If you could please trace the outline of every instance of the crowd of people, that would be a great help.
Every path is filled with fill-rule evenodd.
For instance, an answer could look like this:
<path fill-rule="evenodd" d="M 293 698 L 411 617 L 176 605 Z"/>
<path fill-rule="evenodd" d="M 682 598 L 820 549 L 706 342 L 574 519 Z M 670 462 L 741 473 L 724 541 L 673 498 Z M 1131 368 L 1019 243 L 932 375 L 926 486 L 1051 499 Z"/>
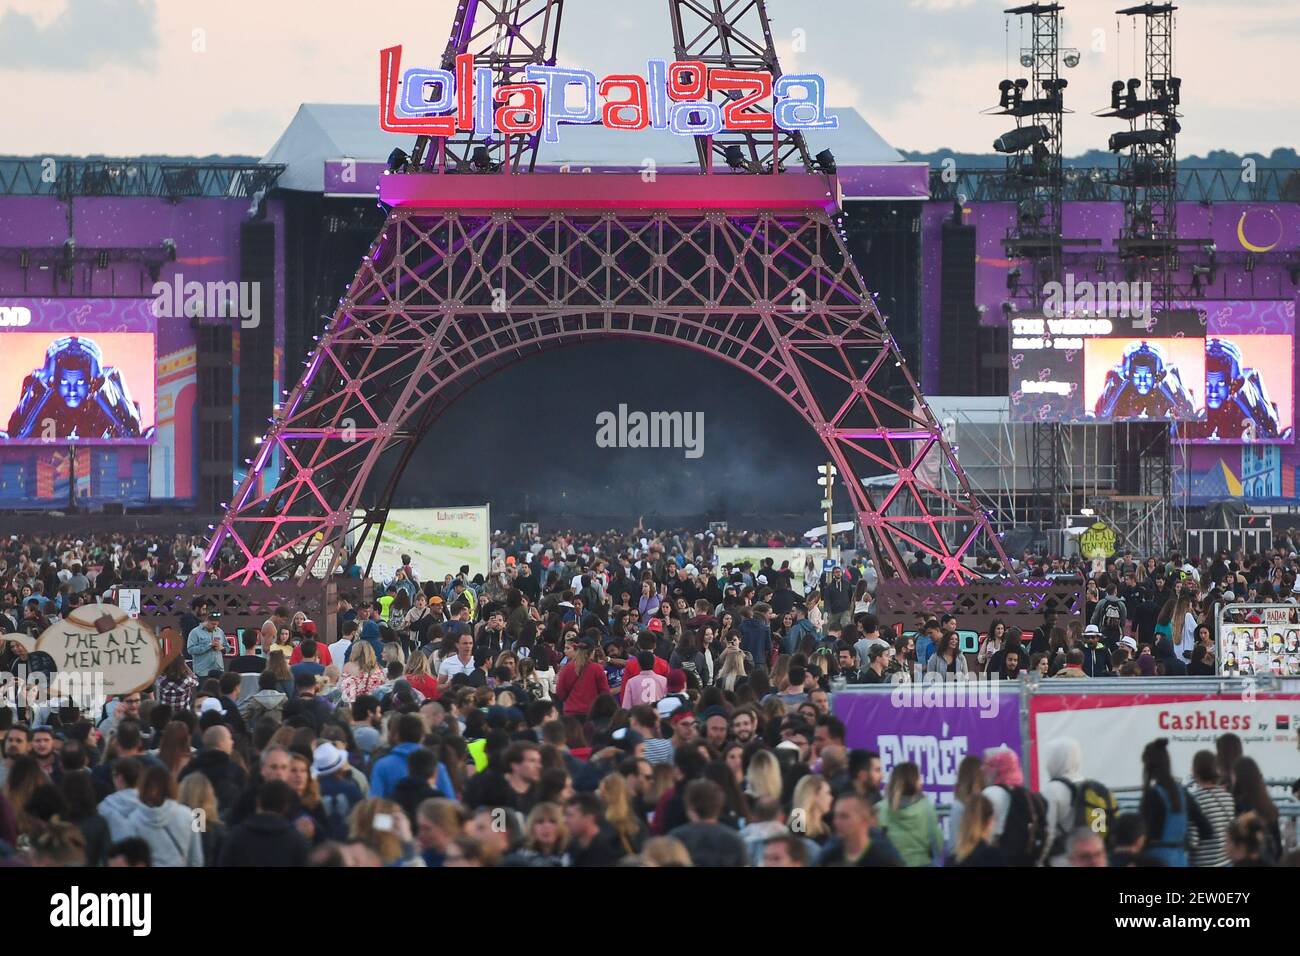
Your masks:
<path fill-rule="evenodd" d="M 1053 740 L 1046 759 L 1051 782 L 1040 792 L 1027 787 L 1016 753 L 1003 749 L 965 756 L 947 818 L 942 818 L 914 762 L 884 768 L 877 753 L 847 746 L 844 725 L 831 710 L 831 691 L 841 686 L 982 672 L 1013 679 L 1033 668 L 1050 677 L 1213 673 L 1213 642 L 1201 633 L 1218 603 L 1300 597 L 1295 553 L 1138 561 L 1124 554 L 1096 570 L 1026 557 L 1021 572 L 1040 577 L 1085 571 L 1087 604 L 1083 618 L 1061 624 L 1050 614 L 1031 634 L 995 621 L 974 650 L 963 649 L 960 620 L 919 618 L 912 630 L 882 628 L 873 610 L 874 567 L 855 558 L 798 588 L 796 570 L 765 558 L 757 566 L 713 567 L 706 534 L 652 535 L 639 530 L 628 536 L 501 536 L 491 569 L 425 581 L 409 558 L 366 599 L 345 588 L 332 621 L 316 621 L 283 605 L 260 626 L 227 634 L 220 615 L 198 596 L 180 623 L 186 652 L 172 659 L 153 685 L 87 712 L 69 700 L 0 703 L 0 863 L 181 866 L 344 865 L 424 866 L 1257 865 L 1295 862 L 1261 771 L 1231 733 L 1175 776 L 1165 740 L 1152 741 L 1143 754 L 1144 791 L 1138 812 L 1123 814 L 1102 782 L 1084 779 L 1079 741 Z M 7 631 L 31 634 L 117 583 L 194 562 L 199 540 L 81 542 L 13 540 L 0 554 Z M 22 642 L 10 641 L 0 657 L 3 672 L 31 662 Z"/>

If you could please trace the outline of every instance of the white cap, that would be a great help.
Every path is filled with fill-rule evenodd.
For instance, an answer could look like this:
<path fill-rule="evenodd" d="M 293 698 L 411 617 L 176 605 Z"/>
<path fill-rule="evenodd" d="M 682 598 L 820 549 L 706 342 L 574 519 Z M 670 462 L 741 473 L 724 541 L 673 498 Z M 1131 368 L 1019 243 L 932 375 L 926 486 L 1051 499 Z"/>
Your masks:
<path fill-rule="evenodd" d="M 661 719 L 669 719 L 674 712 L 682 707 L 683 703 L 680 697 L 674 695 L 664 697 L 658 701 L 656 708 L 658 715 Z"/>

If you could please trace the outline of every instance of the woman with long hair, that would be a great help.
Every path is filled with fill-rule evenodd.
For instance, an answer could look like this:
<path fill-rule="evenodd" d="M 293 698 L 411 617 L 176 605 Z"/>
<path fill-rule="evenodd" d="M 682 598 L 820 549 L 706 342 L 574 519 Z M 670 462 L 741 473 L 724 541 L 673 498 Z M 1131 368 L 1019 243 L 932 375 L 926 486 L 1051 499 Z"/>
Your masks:
<path fill-rule="evenodd" d="M 3 793 L 12 808 L 17 819 L 17 829 L 20 834 L 28 833 L 39 822 L 27 814 L 26 807 L 29 800 L 38 788 L 51 782 L 34 756 L 28 755 L 13 758 L 4 786 Z"/>
<path fill-rule="evenodd" d="M 751 758 L 746 772 L 745 793 L 755 802 L 767 798 L 781 800 L 783 792 L 783 781 L 779 761 L 770 750 L 763 749 L 756 752 Z"/>
<path fill-rule="evenodd" d="M 536 804 L 528 814 L 524 827 L 524 838 L 522 846 L 511 856 L 531 866 L 568 866 L 569 860 L 566 850 L 569 839 L 561 804 L 549 801 Z"/>
<path fill-rule="evenodd" d="M 437 700 L 440 696 L 440 690 L 437 683 L 437 678 L 431 671 L 427 658 L 423 652 L 417 649 L 412 651 L 407 661 L 404 677 L 410 686 L 421 694 L 427 699 Z"/>
<path fill-rule="evenodd" d="M 717 686 L 727 692 L 734 692 L 739 684 L 743 684 L 747 679 L 747 675 L 744 654 L 738 647 L 730 647 L 722 653 L 717 679 Z"/>
<path fill-rule="evenodd" d="M 792 831 L 821 845 L 825 843 L 831 833 L 827 820 L 833 804 L 833 798 L 830 786 L 820 774 L 807 774 L 801 778 L 795 786 L 792 798 L 789 825 Z"/>
<path fill-rule="evenodd" d="M 744 746 L 737 741 L 734 740 L 724 745 L 720 759 L 732 774 L 734 780 L 742 795 L 744 795 L 745 775 Z"/>
<path fill-rule="evenodd" d="M 977 662 L 984 673 L 989 673 L 991 669 L 991 658 L 1004 647 L 1007 627 L 1004 618 L 994 618 L 989 625 L 984 641 L 980 642 L 977 654 Z"/>
<path fill-rule="evenodd" d="M 915 763 L 908 761 L 896 765 L 892 771 L 885 796 L 878 808 L 880 824 L 899 853 L 905 865 L 913 867 L 930 866 L 943 855 L 943 837 L 933 802 L 923 791 L 919 766 Z"/>
<path fill-rule="evenodd" d="M 386 681 L 386 672 L 377 662 L 373 648 L 367 641 L 361 640 L 354 643 L 349 654 L 350 659 L 345 666 L 340 682 L 341 703 L 350 704 L 359 697 L 371 693 Z"/>
<path fill-rule="evenodd" d="M 1196 594 L 1185 591 L 1178 600 L 1172 616 L 1171 625 L 1173 632 L 1171 641 L 1178 659 L 1185 663 L 1190 657 L 1191 650 L 1195 642 L 1196 629 L 1199 621 L 1199 608 Z"/>
<path fill-rule="evenodd" d="M 626 855 L 634 855 L 640 852 L 649 834 L 645 824 L 635 810 L 625 777 L 620 773 L 612 773 L 603 778 L 597 789 L 597 794 L 605 805 L 605 818 L 611 829 L 619 846 Z"/>
<path fill-rule="evenodd" d="M 329 823 L 328 815 L 323 805 L 319 780 L 311 774 L 312 761 L 306 754 L 291 748 L 288 782 L 298 799 L 301 811 L 294 822 L 300 833 L 314 845 L 326 840 Z"/>
<path fill-rule="evenodd" d="M 353 810 L 349 822 L 349 839 L 362 842 L 378 855 L 384 866 L 417 867 L 425 865 L 417 844 L 413 840 L 410 821 L 399 804 L 387 798 L 368 798 L 357 805 Z"/>
<path fill-rule="evenodd" d="M 927 674 L 931 673 L 940 674 L 946 679 L 957 679 L 968 672 L 965 656 L 960 649 L 960 636 L 956 630 L 943 632 L 938 644 L 926 667 Z"/>
<path fill-rule="evenodd" d="M 961 821 L 966 809 L 975 798 L 981 795 L 984 785 L 984 778 L 981 759 L 973 754 L 967 754 L 958 765 L 956 781 L 953 794 L 953 800 L 949 816 L 949 829 L 953 846 L 955 849 L 956 838 L 960 831 Z"/>
<path fill-rule="evenodd" d="M 644 580 L 641 585 L 641 591 L 638 599 L 637 606 L 641 620 L 646 622 L 659 611 L 661 603 L 659 596 L 656 592 L 654 583 L 650 580 Z"/>
<path fill-rule="evenodd" d="M 428 598 L 422 590 L 416 592 L 412 606 L 403 615 L 396 628 L 403 636 L 408 650 L 418 648 L 422 643 L 422 637 L 437 621 L 429 605 Z"/>
<path fill-rule="evenodd" d="M 1236 763 L 1243 755 L 1243 745 L 1239 736 L 1233 733 L 1225 733 L 1216 738 L 1216 759 L 1219 778 L 1223 786 L 1232 791 L 1234 783 L 1233 773 Z"/>
<path fill-rule="evenodd" d="M 167 666 L 156 681 L 156 699 L 161 703 L 170 705 L 174 711 L 191 709 L 194 692 L 199 685 L 199 680 L 179 653 Z"/>
<path fill-rule="evenodd" d="M 1196 823 L 1202 839 L 1212 839 L 1213 832 L 1196 804 L 1172 775 L 1167 738 L 1159 738 L 1146 745 L 1142 753 L 1143 775 L 1143 792 L 1139 809 L 1147 828 L 1146 852 L 1161 861 L 1167 866 L 1184 867 L 1188 866 L 1186 845 L 1189 827 Z"/>
<path fill-rule="evenodd" d="M 190 731 L 186 724 L 179 721 L 171 721 L 164 728 L 157 751 L 157 758 L 176 780 L 193 757 Z"/>
<path fill-rule="evenodd" d="M 1282 846 L 1278 808 L 1270 796 L 1265 779 L 1256 761 L 1249 757 L 1241 757 L 1234 764 L 1232 794 L 1237 815 L 1254 813 L 1265 826 L 1271 843 L 1267 857 L 1271 862 L 1279 857 Z"/>
<path fill-rule="evenodd" d="M 692 630 L 684 630 L 669 658 L 669 666 L 673 669 L 679 669 L 688 674 L 694 674 L 702 687 L 707 685 L 705 678 L 708 669 L 705 660 L 705 655 L 699 647 L 697 633 Z"/>
<path fill-rule="evenodd" d="M 226 828 L 219 815 L 215 791 L 208 777 L 200 772 L 191 772 L 180 782 L 177 798 L 179 802 L 191 810 L 195 824 L 200 830 L 204 864 L 209 867 L 215 866 L 226 834 Z"/>
<path fill-rule="evenodd" d="M 570 659 L 558 675 L 555 694 L 563 701 L 562 714 L 585 717 L 598 695 L 610 693 L 610 686 L 603 666 L 592 661 L 593 645 L 590 638 L 580 638 L 566 644 L 566 652 Z"/>
<path fill-rule="evenodd" d="M 395 642 L 387 642 L 383 646 L 380 662 L 381 666 L 386 670 L 389 664 L 393 663 L 397 663 L 405 669 L 406 659 L 406 655 L 399 644 Z"/>
<path fill-rule="evenodd" d="M 970 798 L 967 808 L 955 828 L 956 834 L 952 853 L 946 862 L 947 866 L 972 867 L 1007 866 L 1005 857 L 992 841 L 996 824 L 996 819 L 991 802 L 981 794 L 976 794 Z"/>
<path fill-rule="evenodd" d="M 66 803 L 67 813 L 66 818 L 80 828 L 86 847 L 86 862 L 90 867 L 103 865 L 112 840 L 108 822 L 97 812 L 97 800 L 91 771 L 87 769 L 65 771 L 58 785 Z"/>
<path fill-rule="evenodd" d="M 276 683 L 276 689 L 291 699 L 295 696 L 294 679 L 285 651 L 273 648 L 268 655 L 265 672 L 274 676 Z"/>
<path fill-rule="evenodd" d="M 155 765 L 146 768 L 142 773 L 137 787 L 140 805 L 126 817 L 120 833 L 113 834 L 119 839 L 139 836 L 150 846 L 152 867 L 172 867 L 179 866 L 200 867 L 204 865 L 202 834 L 193 825 L 193 816 L 190 809 L 177 801 L 177 784 L 168 769 Z"/>
<path fill-rule="evenodd" d="M 1165 637 L 1173 641 L 1175 612 L 1178 602 L 1178 597 L 1170 597 L 1161 608 L 1157 615 L 1154 631 L 1156 638 Z"/>
<path fill-rule="evenodd" d="M 805 597 L 806 618 L 816 631 L 821 634 L 824 622 L 824 614 L 821 604 L 821 595 L 819 589 L 815 588 Z"/>

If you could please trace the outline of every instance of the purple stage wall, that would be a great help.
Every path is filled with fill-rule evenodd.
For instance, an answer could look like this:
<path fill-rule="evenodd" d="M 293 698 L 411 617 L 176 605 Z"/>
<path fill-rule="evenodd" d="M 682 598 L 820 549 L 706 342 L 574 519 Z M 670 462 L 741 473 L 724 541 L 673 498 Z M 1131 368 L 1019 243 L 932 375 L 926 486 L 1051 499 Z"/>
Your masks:
<path fill-rule="evenodd" d="M 204 198 L 78 197 L 66 203 L 53 197 L 0 197 L 0 246 L 41 252 L 60 248 L 71 234 L 79 253 L 97 250 L 143 249 L 160 250 L 165 238 L 175 241 L 176 260 L 163 263 L 158 281 L 173 282 L 178 274 L 186 281 L 237 281 L 239 277 L 239 227 L 248 210 L 249 199 Z M 195 335 L 189 318 L 159 318 L 157 324 L 157 442 L 149 447 L 82 449 L 77 456 L 77 498 L 82 501 L 185 503 L 196 495 L 196 391 Z M 143 262 L 111 261 L 103 270 L 79 260 L 70 283 L 55 280 L 56 269 L 40 270 L 34 260 L 24 271 L 15 254 L 0 259 L 0 298 L 83 298 L 152 296 L 153 280 Z M 68 502 L 69 459 L 67 449 L 0 448 L 0 507 L 55 507 Z M 283 273 L 280 269 L 275 298 L 276 343 L 280 355 L 283 341 Z"/>
<path fill-rule="evenodd" d="M 1215 242 L 1218 267 L 1214 282 L 1203 285 L 1205 302 L 1237 300 L 1237 308 L 1247 307 L 1240 300 L 1262 300 L 1258 305 L 1265 310 L 1284 299 L 1293 307 L 1299 297 L 1288 270 L 1300 251 L 1300 203 L 1183 202 L 1178 209 L 1180 235 Z M 1202 504 L 1215 498 L 1234 495 L 1275 503 L 1295 497 L 1300 459 L 1300 449 L 1294 444 L 1262 446 L 1193 446 L 1188 449 L 1187 469 L 1192 504 Z M 1009 300 L 1006 276 L 1014 263 L 1007 259 L 1002 243 L 1016 211 L 1013 202 L 967 203 L 962 221 L 977 228 L 976 303 L 984 308 L 981 321 L 990 325 L 1004 325 L 1003 303 Z M 939 342 L 939 320 L 941 300 L 942 224 L 953 216 L 952 203 L 929 202 L 922 213 L 922 363 L 919 372 L 924 392 L 941 395 Z M 1080 281 L 1125 281 L 1124 275 L 1097 274 L 1093 261 L 1099 253 L 1113 252 L 1125 216 L 1122 202 L 1088 203 L 1067 203 L 1063 210 L 1063 234 L 1068 238 L 1099 238 L 1102 244 L 1073 263 L 1067 256 L 1066 269 Z M 1261 254 L 1251 272 L 1244 267 L 1249 247 L 1271 250 L 1272 256 Z M 1187 281 L 1191 260 L 1202 261 L 1195 250 L 1188 250 L 1181 281 Z M 1284 253 L 1290 254 L 1286 263 L 1276 261 Z"/>

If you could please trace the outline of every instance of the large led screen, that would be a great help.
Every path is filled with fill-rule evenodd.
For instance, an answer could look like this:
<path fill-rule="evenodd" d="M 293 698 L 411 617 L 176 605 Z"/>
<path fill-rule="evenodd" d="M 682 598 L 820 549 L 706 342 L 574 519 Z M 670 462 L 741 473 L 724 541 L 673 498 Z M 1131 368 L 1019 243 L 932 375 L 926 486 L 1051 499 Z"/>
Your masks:
<path fill-rule="evenodd" d="M 1294 351 L 1295 305 L 1294 301 L 1232 301 L 1201 304 L 1206 321 L 1205 352 L 1204 416 L 1199 421 L 1182 429 L 1181 436 L 1194 443 L 1216 444 L 1291 443 L 1294 438 Z"/>
<path fill-rule="evenodd" d="M 0 299 L 0 445 L 137 444 L 153 442 L 156 424 L 155 393 L 155 322 L 148 299 Z"/>
<path fill-rule="evenodd" d="M 1201 421 L 1205 412 L 1205 346 L 1203 317 L 1194 310 L 1178 309 L 1147 317 L 1111 316 L 1103 314 L 1017 314 L 1010 316 L 1009 359 L 1010 408 L 1013 420 L 1030 422 Z"/>

